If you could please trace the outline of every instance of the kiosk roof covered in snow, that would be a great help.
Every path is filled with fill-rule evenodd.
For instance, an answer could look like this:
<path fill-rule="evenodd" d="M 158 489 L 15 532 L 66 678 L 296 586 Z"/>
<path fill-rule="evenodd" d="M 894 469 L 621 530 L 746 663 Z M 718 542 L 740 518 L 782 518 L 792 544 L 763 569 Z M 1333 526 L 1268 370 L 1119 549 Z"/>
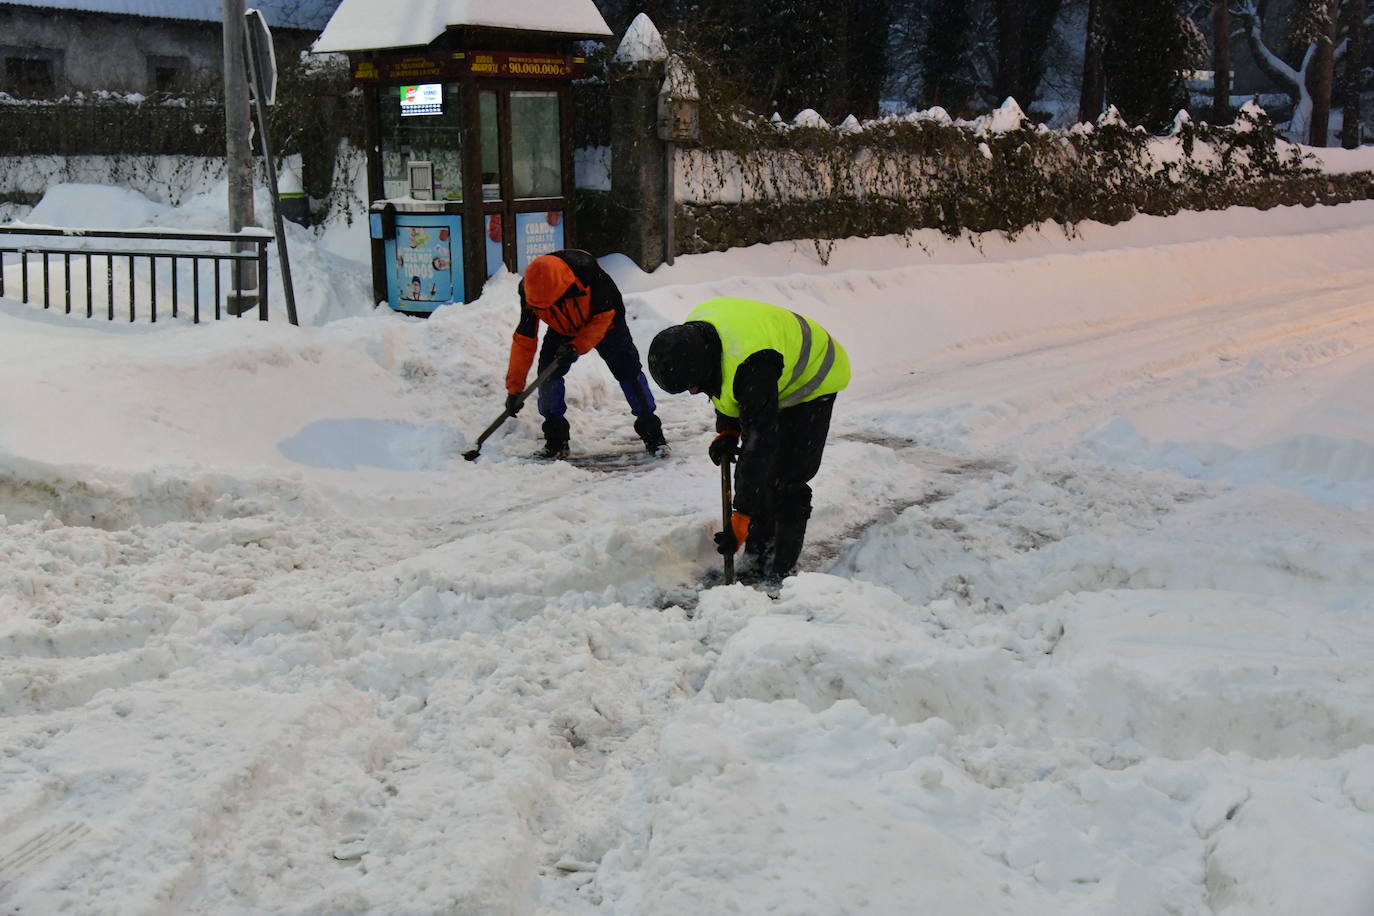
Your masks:
<path fill-rule="evenodd" d="M 415 0 L 403 12 L 372 0 L 343 0 L 313 49 L 319 52 L 338 52 L 385 48 L 418 47 L 429 45 L 449 28 L 468 27 L 527 32 L 550 32 L 572 37 L 605 38 L 612 34 L 592 0 L 560 0 L 556 4 L 543 0 Z"/>

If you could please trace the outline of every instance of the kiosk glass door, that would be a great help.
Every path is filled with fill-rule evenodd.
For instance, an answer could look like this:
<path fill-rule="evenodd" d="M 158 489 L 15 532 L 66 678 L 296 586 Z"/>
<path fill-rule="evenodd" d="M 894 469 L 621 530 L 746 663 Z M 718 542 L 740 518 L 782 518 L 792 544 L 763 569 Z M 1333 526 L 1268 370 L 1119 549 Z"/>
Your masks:
<path fill-rule="evenodd" d="M 512 173 L 515 197 L 522 199 L 562 196 L 562 160 L 559 98 L 557 92 L 512 91 L 510 95 Z"/>
<path fill-rule="evenodd" d="M 504 264 L 520 274 L 533 258 L 565 247 L 564 217 L 568 202 L 565 191 L 571 183 L 565 172 L 563 109 L 567 102 L 566 93 L 554 90 L 487 88 L 479 90 L 478 107 L 480 122 L 482 184 L 488 277 Z"/>

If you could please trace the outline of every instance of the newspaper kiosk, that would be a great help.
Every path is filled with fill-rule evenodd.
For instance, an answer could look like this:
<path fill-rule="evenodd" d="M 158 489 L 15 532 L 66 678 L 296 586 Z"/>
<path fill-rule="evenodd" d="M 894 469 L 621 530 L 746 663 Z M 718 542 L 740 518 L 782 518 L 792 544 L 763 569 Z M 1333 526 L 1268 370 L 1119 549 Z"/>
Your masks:
<path fill-rule="evenodd" d="M 427 315 L 443 304 L 475 300 L 487 278 L 503 267 L 518 274 L 537 255 L 575 245 L 571 81 L 584 73 L 584 60 L 574 53 L 578 41 L 611 35 L 591 0 L 563 0 L 531 16 L 532 5 L 497 0 L 439 0 L 448 13 L 441 33 L 434 35 L 429 15 L 422 24 L 408 23 L 390 7 L 367 0 L 343 0 L 313 50 L 348 52 L 354 79 L 363 91 L 374 293 L 397 311 Z"/>

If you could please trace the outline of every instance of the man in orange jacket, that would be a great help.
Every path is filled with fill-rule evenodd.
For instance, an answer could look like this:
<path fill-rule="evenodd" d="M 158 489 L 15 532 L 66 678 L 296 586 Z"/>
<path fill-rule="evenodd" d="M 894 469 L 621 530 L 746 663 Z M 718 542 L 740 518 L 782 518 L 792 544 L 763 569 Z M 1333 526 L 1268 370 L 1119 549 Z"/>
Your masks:
<path fill-rule="evenodd" d="M 562 365 L 538 390 L 538 410 L 543 417 L 544 457 L 563 458 L 568 454 L 570 431 L 566 413 L 564 376 L 574 360 L 595 348 L 620 385 L 634 418 L 634 428 L 650 454 L 667 455 L 668 448 L 639 354 L 628 329 L 622 296 L 616 284 L 589 253 L 571 248 L 535 258 L 528 266 L 519 287 L 521 306 L 520 320 L 513 335 L 506 380 L 508 410 L 514 415 L 521 406 L 520 398 L 537 348 L 538 325 L 541 321 L 548 326 L 537 364 L 541 373 L 555 360 Z"/>

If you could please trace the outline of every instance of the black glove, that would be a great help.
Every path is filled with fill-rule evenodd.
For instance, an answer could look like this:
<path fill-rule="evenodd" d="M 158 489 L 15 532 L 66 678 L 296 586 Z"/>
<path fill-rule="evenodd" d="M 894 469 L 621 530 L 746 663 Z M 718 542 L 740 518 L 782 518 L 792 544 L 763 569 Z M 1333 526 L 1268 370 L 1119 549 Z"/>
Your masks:
<path fill-rule="evenodd" d="M 749 516 L 734 510 L 731 517 L 730 529 L 715 533 L 714 538 L 717 548 L 717 552 L 724 556 L 733 555 L 747 539 L 751 520 Z"/>
<path fill-rule="evenodd" d="M 572 365 L 577 359 L 579 355 L 577 351 L 570 342 L 565 342 L 559 346 L 555 354 L 555 359 L 566 367 Z"/>
<path fill-rule="evenodd" d="M 522 393 L 507 394 L 505 402 L 505 410 L 512 416 L 517 415 L 524 404 L 524 399 Z"/>
<path fill-rule="evenodd" d="M 739 453 L 739 432 L 734 430 L 725 430 L 717 434 L 708 447 L 708 454 L 713 463 L 718 466 L 724 461 L 735 461 Z"/>

